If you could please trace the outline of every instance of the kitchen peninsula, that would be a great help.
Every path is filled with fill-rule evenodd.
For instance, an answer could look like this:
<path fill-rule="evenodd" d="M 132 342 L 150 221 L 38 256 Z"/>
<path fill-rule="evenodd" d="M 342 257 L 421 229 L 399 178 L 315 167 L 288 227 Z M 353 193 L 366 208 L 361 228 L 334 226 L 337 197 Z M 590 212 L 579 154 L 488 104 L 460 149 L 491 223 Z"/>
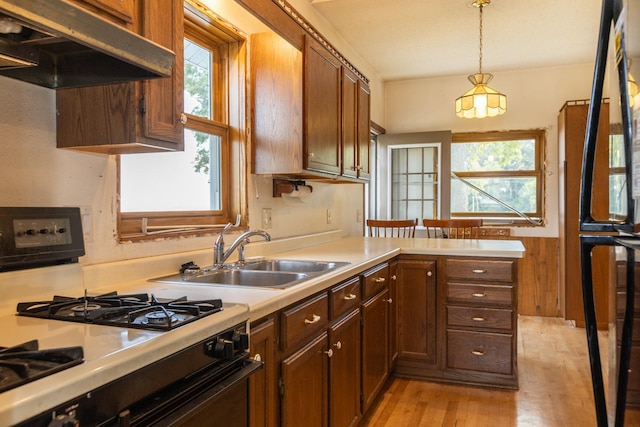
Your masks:
<path fill-rule="evenodd" d="M 224 328 L 243 319 L 251 324 L 251 356 L 259 351 L 266 368 L 251 377 L 251 419 L 267 425 L 276 422 L 287 425 L 286 418 L 298 416 L 295 409 L 305 406 L 291 398 L 307 396 L 294 390 L 300 375 L 320 375 L 319 389 L 310 394 L 323 397 L 308 407 L 307 416 L 338 417 L 333 419 L 361 419 L 388 376 L 405 359 L 404 370 L 415 377 L 423 366 L 426 377 L 444 381 L 461 381 L 510 388 L 516 387 L 517 369 L 515 365 L 517 261 L 525 253 L 520 241 L 417 239 L 339 238 L 339 231 L 248 245 L 247 257 L 264 256 L 271 258 L 350 262 L 346 266 L 285 290 L 164 284 L 148 282 L 149 278 L 172 273 L 188 260 L 203 265 L 211 264 L 211 251 L 199 251 L 85 266 L 78 264 L 4 273 L 1 278 L 9 301 L 41 300 L 47 292 L 96 294 L 116 290 L 120 293 L 146 292 L 169 298 L 177 298 L 185 294 L 191 299 L 221 298 L 231 308 L 218 321 L 216 314 L 166 332 L 142 332 L 135 330 L 15 316 L 10 305 L 1 306 L 0 327 L 11 332 L 3 337 L 3 347 L 37 339 L 42 349 L 60 347 L 56 338 L 64 337 L 64 346 L 80 345 L 85 348 L 84 363 L 0 394 L 0 425 L 11 425 L 65 404 L 198 342 L 210 331 Z M 434 304 L 422 307 L 422 317 L 414 317 L 415 325 L 427 318 L 425 333 L 435 340 L 435 358 L 431 360 L 413 350 L 402 353 L 403 336 L 415 326 L 404 324 L 403 308 L 415 310 L 418 301 Z M 485 349 L 471 348 L 475 357 L 496 360 L 497 365 L 447 357 L 453 349 L 444 345 L 449 328 L 462 335 L 470 332 L 493 341 Z M 486 295 L 488 308 L 444 299 L 447 271 L 454 268 L 459 274 L 446 286 L 475 287 L 471 294 Z M 446 326 L 445 312 L 483 309 L 486 326 Z M 338 374 L 342 355 L 354 350 L 348 357 L 357 364 L 351 384 L 355 389 L 333 387 L 345 376 Z M 494 279 L 463 280 L 465 266 L 494 275 Z M 416 263 L 424 273 L 422 282 L 402 283 L 403 277 L 414 279 Z M 427 291 L 415 288 L 422 283 L 436 288 Z M 370 396 L 360 404 L 360 388 Z M 283 395 L 274 392 L 281 377 Z M 490 353 L 494 349 L 502 351 L 495 359 Z M 505 326 L 504 312 L 512 316 Z M 280 404 L 284 419 L 278 421 Z M 472 372 L 470 378 L 460 377 L 465 372 Z M 353 392 L 352 400 L 341 394 Z M 468 369 L 460 367 L 460 363 L 469 363 Z M 60 284 L 65 275 L 68 279 L 66 285 Z M 20 286 L 28 280 L 31 286 Z M 511 297 L 505 303 L 505 292 Z"/>

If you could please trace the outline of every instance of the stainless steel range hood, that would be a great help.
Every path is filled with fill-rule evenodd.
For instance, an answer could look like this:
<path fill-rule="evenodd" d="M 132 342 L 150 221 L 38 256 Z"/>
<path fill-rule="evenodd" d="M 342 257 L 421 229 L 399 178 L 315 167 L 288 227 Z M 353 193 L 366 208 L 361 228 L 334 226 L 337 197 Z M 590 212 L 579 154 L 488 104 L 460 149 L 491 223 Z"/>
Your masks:
<path fill-rule="evenodd" d="M 0 74 L 49 88 L 81 87 L 170 76 L 175 57 L 173 52 L 65 0 L 0 0 Z"/>

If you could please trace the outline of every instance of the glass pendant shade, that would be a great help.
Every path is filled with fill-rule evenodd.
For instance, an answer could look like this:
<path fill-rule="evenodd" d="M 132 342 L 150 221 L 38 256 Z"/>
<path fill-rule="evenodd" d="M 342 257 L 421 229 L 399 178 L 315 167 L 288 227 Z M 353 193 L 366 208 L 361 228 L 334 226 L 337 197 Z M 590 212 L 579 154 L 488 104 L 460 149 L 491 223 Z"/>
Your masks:
<path fill-rule="evenodd" d="M 465 118 L 477 118 L 494 117 L 505 113 L 507 107 L 506 96 L 487 86 L 487 85 L 493 77 L 490 73 L 476 73 L 468 77 L 474 87 L 456 99 L 456 113 L 458 117 Z"/>

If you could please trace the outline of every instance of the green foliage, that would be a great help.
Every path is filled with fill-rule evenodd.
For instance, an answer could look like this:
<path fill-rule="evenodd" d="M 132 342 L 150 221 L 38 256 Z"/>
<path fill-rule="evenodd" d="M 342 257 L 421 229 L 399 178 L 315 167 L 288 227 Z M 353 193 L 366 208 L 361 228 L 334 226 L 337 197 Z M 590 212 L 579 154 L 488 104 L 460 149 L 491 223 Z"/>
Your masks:
<path fill-rule="evenodd" d="M 197 103 L 190 113 L 201 117 L 210 117 L 210 98 L 211 100 L 209 70 L 185 61 L 185 76 L 184 81 L 185 93 L 197 101 Z M 197 147 L 195 157 L 192 163 L 196 172 L 205 174 L 209 173 L 210 156 L 209 155 L 209 135 L 199 132 L 194 132 Z"/>

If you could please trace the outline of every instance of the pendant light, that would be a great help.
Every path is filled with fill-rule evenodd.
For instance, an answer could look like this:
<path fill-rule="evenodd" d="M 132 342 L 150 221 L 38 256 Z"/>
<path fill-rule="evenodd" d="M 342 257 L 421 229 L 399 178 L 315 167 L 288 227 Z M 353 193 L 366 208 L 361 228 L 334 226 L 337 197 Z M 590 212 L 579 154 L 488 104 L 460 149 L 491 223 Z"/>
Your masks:
<path fill-rule="evenodd" d="M 479 37 L 479 72 L 475 74 L 468 76 L 469 81 L 475 86 L 456 99 L 456 115 L 462 118 L 476 118 L 493 117 L 506 113 L 506 95 L 498 92 L 486 85 L 493 79 L 493 75 L 488 73 L 483 73 L 482 66 L 483 30 L 483 11 L 484 7 L 490 4 L 490 0 L 475 0 L 472 5 L 479 8 Z"/>

